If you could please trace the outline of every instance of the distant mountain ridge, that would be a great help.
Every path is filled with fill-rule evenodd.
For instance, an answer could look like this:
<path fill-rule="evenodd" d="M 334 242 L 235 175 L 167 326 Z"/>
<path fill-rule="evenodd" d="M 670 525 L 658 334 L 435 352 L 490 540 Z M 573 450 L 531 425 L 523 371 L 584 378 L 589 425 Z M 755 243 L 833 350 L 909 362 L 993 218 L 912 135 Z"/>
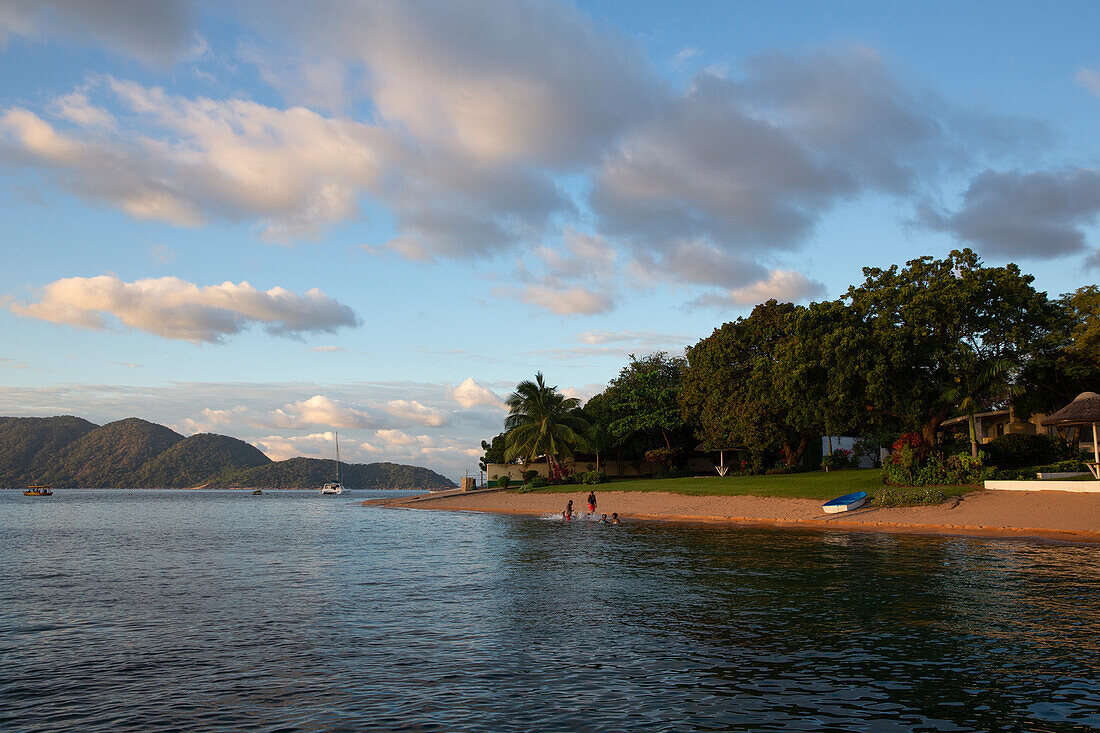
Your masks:
<path fill-rule="evenodd" d="M 187 488 L 205 485 L 210 488 L 317 488 L 334 477 L 334 464 L 330 460 L 300 458 L 274 462 L 253 446 L 233 437 L 207 433 L 185 437 L 161 425 L 137 418 L 129 418 L 99 426 L 76 416 L 43 418 L 0 417 L 0 487 L 18 488 L 33 484 L 86 488 Z M 341 463 L 341 481 L 347 489 L 410 488 L 414 489 L 449 488 L 456 484 L 439 474 L 423 467 L 389 463 L 353 464 Z"/>

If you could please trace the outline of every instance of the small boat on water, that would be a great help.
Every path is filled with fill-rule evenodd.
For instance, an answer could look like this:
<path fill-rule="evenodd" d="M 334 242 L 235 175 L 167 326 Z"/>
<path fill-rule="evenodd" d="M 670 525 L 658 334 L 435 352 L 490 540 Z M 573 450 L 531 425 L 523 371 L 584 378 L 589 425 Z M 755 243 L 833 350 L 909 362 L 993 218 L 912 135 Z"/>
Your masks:
<path fill-rule="evenodd" d="M 866 492 L 860 491 L 841 496 L 831 500 L 822 505 L 822 507 L 825 513 L 835 513 L 849 511 L 858 508 L 866 503 L 868 496 Z"/>
<path fill-rule="evenodd" d="M 25 496 L 51 496 L 53 492 L 49 486 L 37 485 L 33 485 L 23 492 Z"/>
<path fill-rule="evenodd" d="M 263 491 L 261 489 L 257 489 L 253 491 L 250 494 L 254 496 L 263 495 Z"/>
<path fill-rule="evenodd" d="M 339 454 L 338 433 L 334 432 L 336 451 L 335 465 L 336 467 L 336 479 L 332 482 L 326 482 L 322 487 L 320 491 L 321 495 L 329 494 L 338 495 L 343 493 L 343 488 L 340 482 L 340 469 Z"/>

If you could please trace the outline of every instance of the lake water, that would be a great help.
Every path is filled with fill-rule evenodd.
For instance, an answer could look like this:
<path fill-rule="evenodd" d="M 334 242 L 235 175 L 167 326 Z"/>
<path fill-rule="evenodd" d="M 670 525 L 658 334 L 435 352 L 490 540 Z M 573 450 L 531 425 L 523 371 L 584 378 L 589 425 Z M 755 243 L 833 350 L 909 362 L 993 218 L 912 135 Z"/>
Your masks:
<path fill-rule="evenodd" d="M 481 514 L 390 510 L 357 505 L 370 491 L 325 498 L 314 492 L 228 492 L 87 490 L 38 499 L 0 491 L 0 730 L 244 730 L 1017 730 L 1064 731 L 1100 728 L 1100 547 L 968 539 L 646 524 L 613 527 Z"/>

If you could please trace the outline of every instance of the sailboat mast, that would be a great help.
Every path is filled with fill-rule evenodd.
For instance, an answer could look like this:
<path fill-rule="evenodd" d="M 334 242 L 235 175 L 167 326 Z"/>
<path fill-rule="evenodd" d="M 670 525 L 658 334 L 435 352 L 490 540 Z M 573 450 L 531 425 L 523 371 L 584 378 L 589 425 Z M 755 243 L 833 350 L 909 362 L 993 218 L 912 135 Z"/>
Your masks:
<path fill-rule="evenodd" d="M 339 483 L 340 481 L 340 470 L 339 451 L 338 432 L 334 431 L 335 440 L 336 444 L 336 482 Z"/>

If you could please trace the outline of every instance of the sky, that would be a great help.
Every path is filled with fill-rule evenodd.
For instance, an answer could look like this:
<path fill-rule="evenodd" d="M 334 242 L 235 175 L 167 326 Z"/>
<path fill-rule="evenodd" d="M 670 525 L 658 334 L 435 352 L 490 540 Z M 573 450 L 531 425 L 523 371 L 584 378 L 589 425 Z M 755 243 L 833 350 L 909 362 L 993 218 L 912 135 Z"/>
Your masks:
<path fill-rule="evenodd" d="M 1100 273 L 1100 4 L 1093 2 L 526 2 L 248 2 L 0 0 L 0 415 L 81 415 L 99 424 L 136 415 L 185 433 L 216 432 L 247 440 L 275 460 L 296 456 L 331 457 L 337 430 L 343 460 L 424 465 L 452 478 L 477 474 L 480 443 L 501 431 L 510 389 L 539 371 L 571 397 L 595 395 L 635 355 L 682 350 L 770 297 L 799 303 L 836 298 L 862 279 L 861 271 L 970 246 L 991 266 L 1014 261 L 1053 297 L 1096 282 Z"/>

